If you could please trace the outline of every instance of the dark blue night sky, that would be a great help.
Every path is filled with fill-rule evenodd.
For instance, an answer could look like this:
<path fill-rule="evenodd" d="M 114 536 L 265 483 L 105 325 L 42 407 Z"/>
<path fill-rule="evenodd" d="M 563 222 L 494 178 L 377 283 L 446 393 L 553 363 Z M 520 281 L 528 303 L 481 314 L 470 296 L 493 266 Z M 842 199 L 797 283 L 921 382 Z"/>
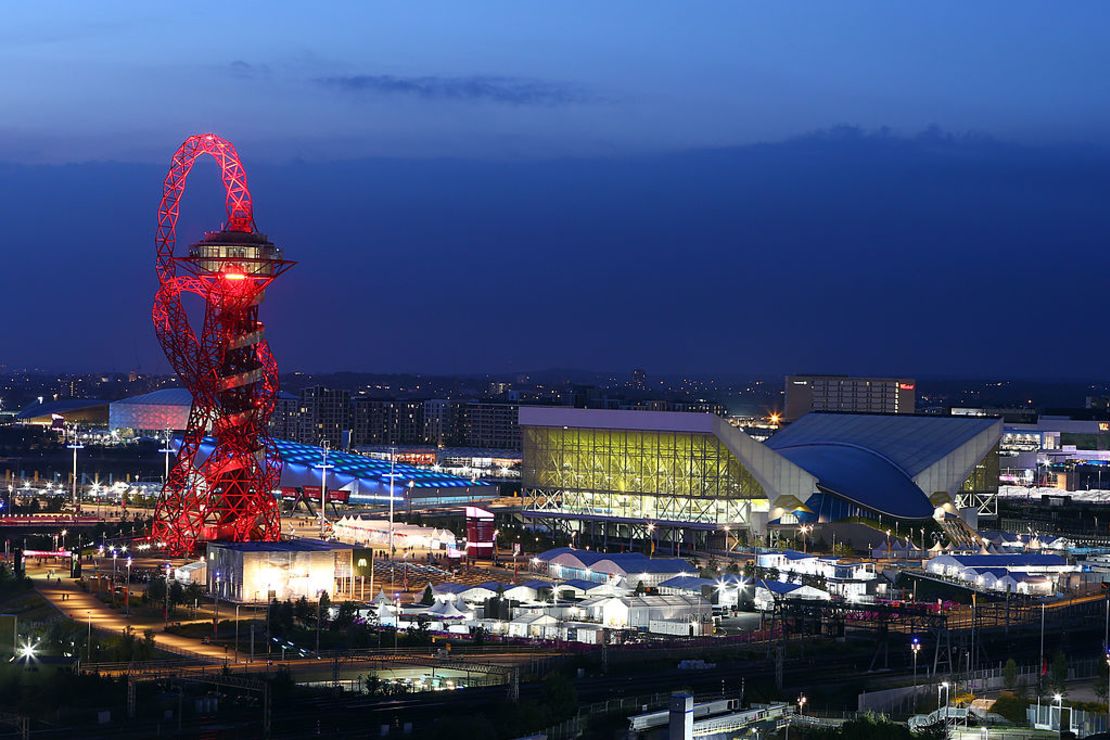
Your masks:
<path fill-rule="evenodd" d="M 235 140 L 248 167 L 259 226 L 301 264 L 275 285 L 262 312 L 283 369 L 460 372 L 569 367 L 703 373 L 838 372 L 1105 378 L 1110 352 L 1101 336 L 1110 252 L 1110 49 L 1102 38 L 1110 15 L 1102 4 L 1007 3 L 902 5 L 850 3 L 793 13 L 732 3 L 582 6 L 485 3 L 382 10 L 361 2 L 310 17 L 291 3 L 235 6 L 225 28 L 183 35 L 171 9 L 148 8 L 138 17 L 123 4 L 69 8 L 57 19 L 19 7 L 1 30 L 0 236 L 4 259 L 0 364 L 68 369 L 166 368 L 150 325 L 155 210 L 168 157 L 187 134 L 210 128 Z M 214 167 L 194 172 L 180 232 L 185 241 L 220 223 L 223 205 Z"/>

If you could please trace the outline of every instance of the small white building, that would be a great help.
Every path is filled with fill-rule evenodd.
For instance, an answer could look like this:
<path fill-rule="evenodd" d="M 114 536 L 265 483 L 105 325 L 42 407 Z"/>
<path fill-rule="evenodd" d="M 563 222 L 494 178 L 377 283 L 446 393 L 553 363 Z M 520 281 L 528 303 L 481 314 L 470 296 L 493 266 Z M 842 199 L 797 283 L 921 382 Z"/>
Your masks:
<path fill-rule="evenodd" d="M 586 600 L 577 605 L 590 619 L 610 628 L 628 628 L 647 629 L 651 621 L 703 621 L 709 619 L 711 612 L 709 602 L 700 597 L 677 595 L 650 595 L 634 596 L 604 596 Z"/>
<path fill-rule="evenodd" d="M 1004 553 L 1000 554 L 985 554 L 963 555 L 943 554 L 935 556 L 926 563 L 926 571 L 932 573 L 973 582 L 981 569 L 1004 569 L 1011 573 L 1046 574 L 1079 572 L 1079 566 L 1068 563 L 1067 559 L 1061 555 L 1047 554 Z M 973 575 L 967 571 L 976 571 Z"/>
<path fill-rule="evenodd" d="M 793 599 L 823 601 L 830 600 L 831 596 L 829 592 L 806 585 L 769 580 L 760 580 L 755 583 L 754 600 L 755 607 L 761 611 L 767 611 L 773 608 L 776 599 Z"/>
<path fill-rule="evenodd" d="M 545 639 L 556 640 L 561 639 L 562 625 L 554 616 L 541 612 L 529 612 L 513 618 L 507 623 L 506 634 L 511 637 L 520 637 L 536 639 Z"/>
<path fill-rule="evenodd" d="M 348 582 L 352 575 L 352 545 L 309 539 L 287 541 L 267 542 L 232 542 L 210 541 L 206 543 L 206 580 L 209 593 L 218 593 L 221 599 L 242 602 L 268 602 L 273 599 L 296 600 L 303 596 L 314 601 L 324 592 L 334 596 L 338 584 Z"/>

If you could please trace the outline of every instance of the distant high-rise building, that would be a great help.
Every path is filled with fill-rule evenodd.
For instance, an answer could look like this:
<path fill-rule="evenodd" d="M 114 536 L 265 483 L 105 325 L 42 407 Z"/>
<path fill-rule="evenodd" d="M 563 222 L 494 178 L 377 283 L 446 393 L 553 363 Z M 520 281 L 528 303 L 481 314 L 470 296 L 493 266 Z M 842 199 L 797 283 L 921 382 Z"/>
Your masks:
<path fill-rule="evenodd" d="M 472 401 L 465 404 L 463 410 L 464 446 L 503 449 L 519 449 L 521 444 L 520 432 L 518 424 L 519 404 L 511 403 L 496 403 L 477 401 Z"/>
<path fill-rule="evenodd" d="M 357 397 L 351 400 L 352 445 L 416 445 L 426 443 L 425 428 L 424 401 L 418 400 L 388 399 L 377 399 L 365 397 Z"/>
<path fill-rule="evenodd" d="M 344 432 L 350 429 L 350 393 L 345 390 L 313 386 L 302 391 L 300 413 L 301 429 L 297 440 L 307 444 L 319 444 L 324 440 L 332 447 L 337 449 L 343 446 Z"/>
<path fill-rule="evenodd" d="M 877 378 L 817 375 L 803 376 L 786 377 L 784 420 L 793 421 L 812 411 L 863 413 L 914 414 L 916 380 L 909 378 Z"/>
<path fill-rule="evenodd" d="M 275 438 L 293 441 L 302 441 L 300 436 L 304 428 L 304 417 L 303 406 L 300 396 L 281 391 L 275 400 L 275 407 L 270 419 L 270 435 Z"/>
<path fill-rule="evenodd" d="M 639 390 L 646 390 L 647 386 L 647 374 L 645 369 L 641 368 L 637 368 L 632 371 L 630 386 L 633 388 Z"/>

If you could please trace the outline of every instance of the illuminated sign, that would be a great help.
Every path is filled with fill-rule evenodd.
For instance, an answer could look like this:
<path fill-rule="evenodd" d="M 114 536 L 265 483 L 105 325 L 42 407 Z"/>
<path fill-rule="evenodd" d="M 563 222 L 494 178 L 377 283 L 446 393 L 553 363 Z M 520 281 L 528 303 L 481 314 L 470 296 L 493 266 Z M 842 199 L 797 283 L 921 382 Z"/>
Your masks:
<path fill-rule="evenodd" d="M 915 383 L 899 383 L 898 386 L 900 390 L 911 391 L 915 389 Z"/>
<path fill-rule="evenodd" d="M 1100 432 L 1106 432 L 1110 431 L 1110 422 L 1099 422 L 1098 427 Z"/>

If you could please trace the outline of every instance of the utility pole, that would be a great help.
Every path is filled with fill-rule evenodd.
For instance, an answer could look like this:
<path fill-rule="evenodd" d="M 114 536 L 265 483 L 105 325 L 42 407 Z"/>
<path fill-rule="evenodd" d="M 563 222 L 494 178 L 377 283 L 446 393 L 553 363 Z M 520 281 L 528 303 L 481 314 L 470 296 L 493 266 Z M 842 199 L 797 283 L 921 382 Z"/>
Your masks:
<path fill-rule="evenodd" d="M 166 429 L 163 448 L 158 451 L 164 454 L 164 459 L 165 463 L 163 484 L 168 481 L 168 477 L 170 464 L 170 456 L 173 452 L 171 444 L 172 440 L 171 435 L 172 434 L 170 429 Z"/>
<path fill-rule="evenodd" d="M 72 503 L 75 514 L 78 506 L 77 487 L 77 455 L 79 449 L 83 449 L 83 445 L 79 442 L 78 427 L 75 422 L 72 427 L 73 433 L 73 442 L 66 446 L 72 450 Z"/>
<path fill-rule="evenodd" d="M 390 473 L 389 496 L 389 535 L 388 539 L 389 553 L 390 561 L 394 556 L 394 496 L 395 466 L 396 448 L 392 446 L 390 457 Z"/>
<path fill-rule="evenodd" d="M 320 532 L 320 538 L 324 539 L 326 535 L 326 497 L 327 489 L 326 480 L 327 470 L 335 466 L 328 463 L 329 443 L 325 438 L 322 442 L 322 463 L 318 466 L 321 472 L 321 490 L 319 520 Z"/>

